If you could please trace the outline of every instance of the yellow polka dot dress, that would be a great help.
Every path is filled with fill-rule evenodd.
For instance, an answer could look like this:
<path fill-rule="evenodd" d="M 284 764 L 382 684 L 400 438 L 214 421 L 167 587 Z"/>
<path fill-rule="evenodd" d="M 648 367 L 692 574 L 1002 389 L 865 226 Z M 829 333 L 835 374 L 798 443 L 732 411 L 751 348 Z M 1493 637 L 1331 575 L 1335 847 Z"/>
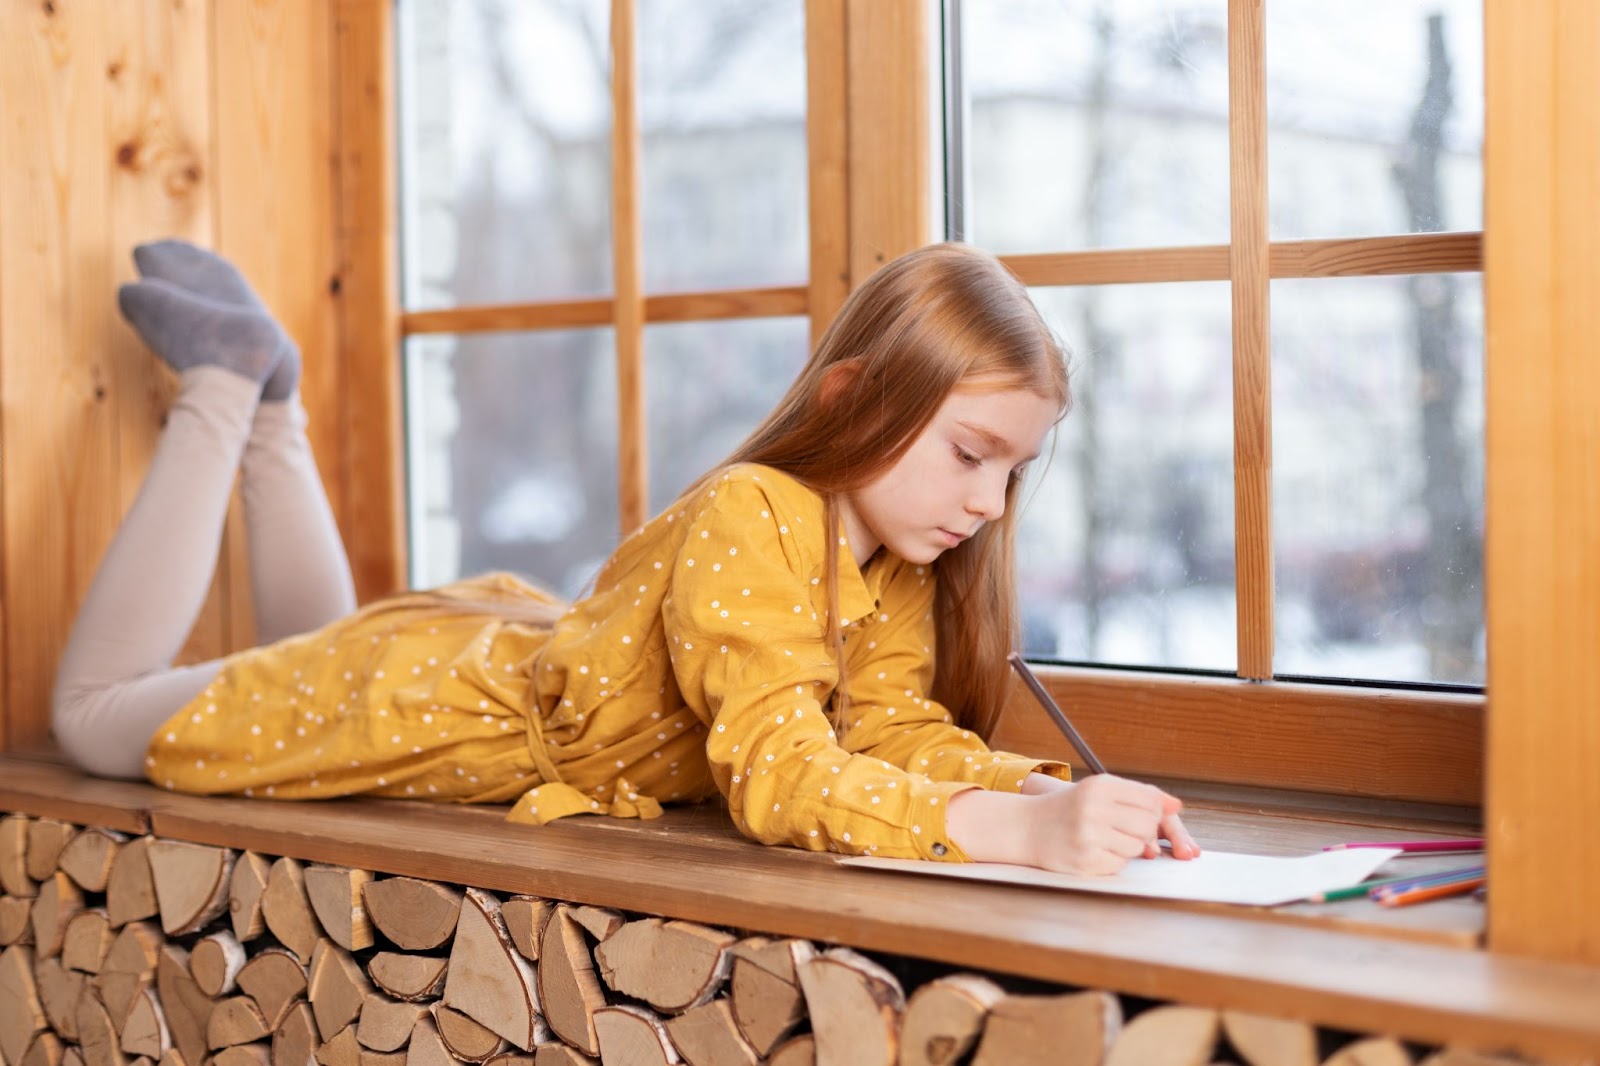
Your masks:
<path fill-rule="evenodd" d="M 861 571 L 838 536 L 826 534 L 822 498 L 776 470 L 743 464 L 627 539 L 597 576 L 595 590 L 549 628 L 482 605 L 551 602 L 546 594 L 503 573 L 377 602 L 325 628 L 228 658 L 214 683 L 157 732 L 148 751 L 147 776 L 156 784 L 188 792 L 302 798 L 359 794 L 512 804 L 512 821 L 540 823 L 579 812 L 651 817 L 666 803 L 722 793 L 740 830 L 756 840 L 845 853 L 960 860 L 966 858 L 944 834 L 944 810 L 951 794 L 975 786 L 1015 792 L 1034 769 L 1065 777 L 1065 766 L 990 751 L 927 694 L 933 675 L 933 569 L 880 553 Z M 826 713 L 839 673 L 826 642 L 825 550 L 839 551 L 840 602 L 850 689 L 850 719 L 841 735 Z"/>

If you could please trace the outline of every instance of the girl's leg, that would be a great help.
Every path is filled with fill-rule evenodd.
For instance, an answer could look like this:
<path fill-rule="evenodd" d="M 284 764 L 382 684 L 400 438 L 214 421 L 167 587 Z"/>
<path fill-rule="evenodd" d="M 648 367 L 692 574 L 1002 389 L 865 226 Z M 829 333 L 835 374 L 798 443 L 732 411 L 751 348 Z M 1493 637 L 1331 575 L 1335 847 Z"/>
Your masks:
<path fill-rule="evenodd" d="M 301 358 L 291 343 L 264 384 L 262 398 L 244 455 L 242 489 L 258 641 L 266 643 L 319 627 L 354 610 L 356 605 L 349 565 L 305 434 L 306 416 L 297 391 Z M 165 240 L 138 246 L 133 255 L 141 275 L 162 280 L 220 304 L 267 314 L 267 308 L 232 263 L 208 250 L 180 240 Z"/>
<path fill-rule="evenodd" d="M 355 610 L 356 600 L 349 564 L 305 432 L 306 414 L 296 391 L 286 401 L 261 403 L 244 452 L 242 489 L 258 641 L 266 643 L 320 627 Z"/>
<path fill-rule="evenodd" d="M 53 711 L 53 730 L 64 751 L 87 770 L 119 776 L 139 776 L 149 736 L 216 674 L 216 662 L 174 671 L 170 666 L 202 606 L 217 557 L 229 496 L 265 379 L 277 366 L 284 337 L 266 316 L 220 308 L 155 282 L 141 282 L 122 291 L 122 309 L 153 349 L 181 372 L 180 387 L 141 490 L 104 556 L 68 640 L 58 672 Z"/>

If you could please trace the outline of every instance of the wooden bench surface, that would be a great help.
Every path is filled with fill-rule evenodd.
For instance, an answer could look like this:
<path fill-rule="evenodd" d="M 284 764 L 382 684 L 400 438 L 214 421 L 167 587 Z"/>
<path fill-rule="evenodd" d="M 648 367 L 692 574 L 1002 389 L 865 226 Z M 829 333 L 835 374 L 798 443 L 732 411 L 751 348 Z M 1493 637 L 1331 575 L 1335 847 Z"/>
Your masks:
<path fill-rule="evenodd" d="M 1462 1040 L 1547 1056 L 1600 1051 L 1600 970 L 1505 957 L 1468 947 L 1482 930 L 1481 907 L 1432 904 L 1391 913 L 1364 903 L 1262 909 L 1165 903 L 901 875 L 838 866 L 831 856 L 757 845 L 740 837 L 718 805 L 674 810 L 650 823 L 579 817 L 538 828 L 505 824 L 504 809 L 356 799 L 302 803 L 184 796 L 141 784 L 87 778 L 51 756 L 0 755 L 0 809 L 278 855 L 687 919 L 743 930 L 806 938 L 1012 975 L 1312 1021 L 1318 1024 L 1440 1043 Z M 1226 850 L 1291 853 L 1371 833 L 1352 816 L 1269 816 L 1221 801 L 1190 804 L 1189 821 L 1202 844 Z"/>

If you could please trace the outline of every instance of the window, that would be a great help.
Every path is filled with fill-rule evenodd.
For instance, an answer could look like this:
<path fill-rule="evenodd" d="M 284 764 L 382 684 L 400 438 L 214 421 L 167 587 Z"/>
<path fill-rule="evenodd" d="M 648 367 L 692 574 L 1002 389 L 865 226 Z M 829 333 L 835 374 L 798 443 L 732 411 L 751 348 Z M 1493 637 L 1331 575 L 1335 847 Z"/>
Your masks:
<path fill-rule="evenodd" d="M 1481 4 L 1371 1 L 1334 8 L 1311 0 L 1269 0 L 1259 48 L 1244 47 L 1225 0 L 945 0 L 949 232 L 1006 256 L 1072 351 L 1077 408 L 1061 429 L 1053 460 L 1031 487 L 1020 549 L 1028 652 L 1057 661 L 1215 671 L 1249 678 L 1332 677 L 1368 682 L 1479 686 L 1484 678 L 1482 289 L 1480 275 L 1483 32 Z M 1239 256 L 1263 251 L 1255 272 Z"/>

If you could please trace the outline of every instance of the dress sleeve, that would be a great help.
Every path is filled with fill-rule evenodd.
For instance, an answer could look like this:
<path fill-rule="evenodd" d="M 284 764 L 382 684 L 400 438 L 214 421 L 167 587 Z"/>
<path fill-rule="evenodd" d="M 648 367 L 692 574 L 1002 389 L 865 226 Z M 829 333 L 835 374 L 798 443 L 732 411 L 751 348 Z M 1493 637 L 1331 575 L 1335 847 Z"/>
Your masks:
<path fill-rule="evenodd" d="M 885 584 L 876 616 L 846 629 L 850 671 L 847 681 L 851 699 L 843 745 L 849 750 L 873 756 L 902 769 L 923 774 L 937 781 L 973 783 L 992 790 L 1018 792 L 1029 773 L 1038 772 L 1070 780 L 1069 765 L 990 750 L 978 735 L 955 725 L 949 709 L 927 696 L 933 683 L 935 631 L 933 616 L 935 580 L 930 567 L 902 564 Z"/>
<path fill-rule="evenodd" d="M 709 492 L 719 493 L 696 514 L 682 551 L 673 563 L 672 590 L 663 607 L 663 621 L 675 675 L 685 700 L 708 725 L 706 751 L 711 773 L 740 831 L 755 840 L 844 853 L 960 861 L 967 857 L 945 836 L 945 809 L 950 796 L 973 785 L 930 778 L 842 748 L 822 706 L 838 680 L 838 667 L 825 642 L 825 597 L 820 580 L 823 533 L 820 500 L 808 510 L 747 474 L 718 482 Z"/>

